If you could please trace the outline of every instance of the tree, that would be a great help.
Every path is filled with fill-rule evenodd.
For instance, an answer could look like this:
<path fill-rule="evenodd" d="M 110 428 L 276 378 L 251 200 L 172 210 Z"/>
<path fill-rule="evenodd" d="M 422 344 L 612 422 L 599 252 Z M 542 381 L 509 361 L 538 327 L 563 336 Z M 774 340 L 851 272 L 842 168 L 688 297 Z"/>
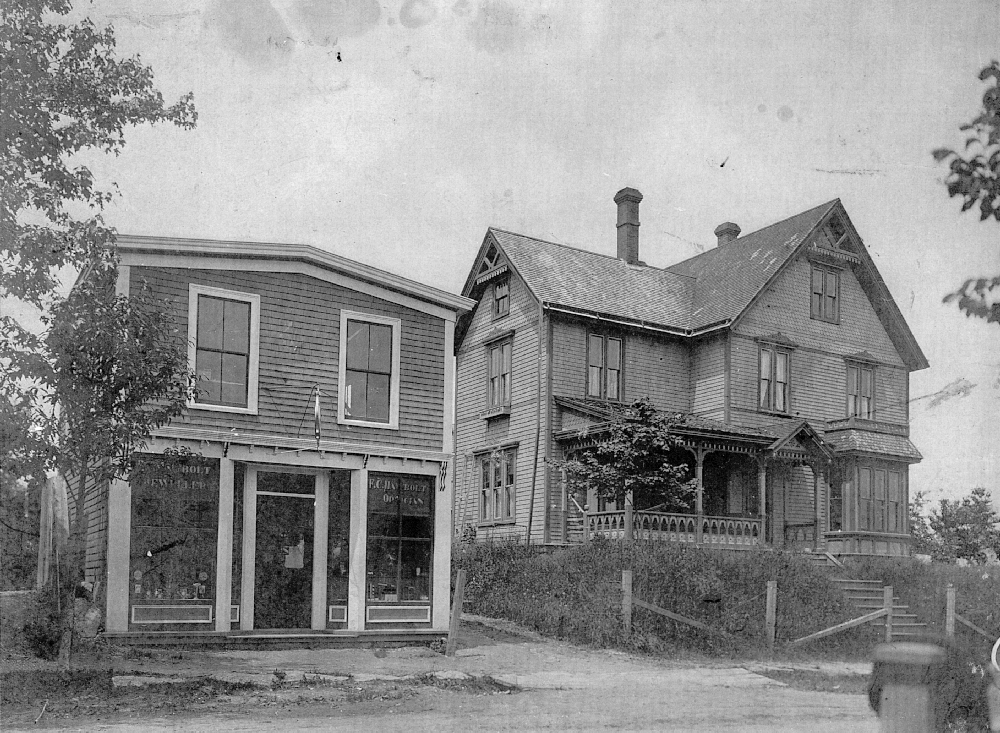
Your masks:
<path fill-rule="evenodd" d="M 933 559 L 944 562 L 954 562 L 960 558 L 975 564 L 985 563 L 988 558 L 987 550 L 1000 555 L 1000 514 L 993 507 L 990 493 L 982 487 L 978 487 L 959 500 L 940 499 L 938 507 L 933 508 L 926 517 L 922 511 L 926 502 L 924 492 L 919 492 L 911 499 L 911 532 L 914 538 L 913 552 L 931 555 Z"/>
<path fill-rule="evenodd" d="M 577 458 L 563 463 L 570 490 L 576 492 L 594 491 L 597 496 L 623 504 L 628 497 L 636 507 L 661 506 L 665 512 L 688 509 L 696 486 L 689 468 L 682 460 L 680 439 L 674 429 L 681 421 L 681 416 L 659 413 L 645 397 L 633 403 L 609 424 L 606 437 L 598 444 L 582 451 Z"/>
<path fill-rule="evenodd" d="M 3 61 L 0 77 L 0 299 L 15 298 L 39 310 L 46 335 L 36 334 L 7 313 L 0 317 L 0 417 L 13 419 L 3 432 L 3 462 L 28 473 L 37 486 L 45 471 L 57 468 L 77 478 L 75 496 L 77 520 L 84 518 L 86 472 L 96 470 L 101 481 L 128 471 L 129 457 L 150 432 L 183 409 L 186 360 L 162 309 L 146 294 L 131 298 L 116 295 L 117 261 L 114 230 L 105 225 L 100 213 L 113 194 L 96 186 L 92 172 L 74 156 L 87 152 L 121 153 L 128 125 L 168 122 L 189 130 L 197 121 L 191 93 L 168 106 L 153 84 L 153 72 L 137 58 L 116 58 L 113 28 L 97 29 L 89 19 L 66 23 L 71 7 L 69 0 L 0 0 L 4 21 L 0 28 Z M 78 520 L 72 530 L 76 546 L 68 578 L 79 579 L 82 569 L 82 540 L 86 526 Z M 67 299 L 58 294 L 60 270 L 67 267 L 82 271 L 74 290 Z M 55 403 L 63 409 L 57 421 Z"/>
<path fill-rule="evenodd" d="M 968 158 L 949 148 L 934 149 L 933 156 L 939 162 L 948 161 L 949 173 L 945 180 L 949 196 L 961 196 L 963 212 L 978 206 L 981 222 L 992 218 L 1000 223 L 1000 62 L 994 61 L 980 71 L 979 78 L 983 81 L 993 80 L 983 95 L 981 112 L 971 122 L 960 127 L 961 131 L 973 133 L 966 139 L 965 147 Z M 967 279 L 962 287 L 946 296 L 944 302 L 956 301 L 959 308 L 969 316 L 984 318 L 989 322 L 1000 322 L 1000 275 Z"/>

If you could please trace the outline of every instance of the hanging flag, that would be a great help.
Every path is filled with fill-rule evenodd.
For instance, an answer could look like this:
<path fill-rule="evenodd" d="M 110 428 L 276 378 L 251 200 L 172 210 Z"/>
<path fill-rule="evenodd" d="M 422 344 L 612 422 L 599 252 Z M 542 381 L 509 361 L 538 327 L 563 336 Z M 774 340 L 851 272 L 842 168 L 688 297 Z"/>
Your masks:
<path fill-rule="evenodd" d="M 321 427 L 321 416 L 320 393 L 318 384 L 314 389 L 315 400 L 314 407 L 314 427 L 317 449 L 319 449 L 322 436 Z"/>

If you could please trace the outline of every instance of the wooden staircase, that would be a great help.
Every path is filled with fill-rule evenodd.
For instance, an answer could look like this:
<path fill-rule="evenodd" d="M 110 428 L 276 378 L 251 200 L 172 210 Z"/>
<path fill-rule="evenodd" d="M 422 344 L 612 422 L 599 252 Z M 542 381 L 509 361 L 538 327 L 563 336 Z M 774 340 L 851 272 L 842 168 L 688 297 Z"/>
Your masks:
<path fill-rule="evenodd" d="M 858 612 L 858 617 L 884 607 L 883 582 L 876 580 L 860 580 L 843 577 L 846 568 L 834 555 L 820 551 L 811 551 L 806 553 L 809 560 L 815 567 L 829 571 L 831 575 L 830 580 L 843 594 L 848 601 Z M 919 620 L 916 614 L 910 613 L 907 605 L 900 603 L 900 598 L 894 593 L 893 600 L 892 641 L 907 641 L 927 633 L 927 624 Z M 879 618 L 870 622 L 871 626 L 885 629 L 885 618 Z"/>

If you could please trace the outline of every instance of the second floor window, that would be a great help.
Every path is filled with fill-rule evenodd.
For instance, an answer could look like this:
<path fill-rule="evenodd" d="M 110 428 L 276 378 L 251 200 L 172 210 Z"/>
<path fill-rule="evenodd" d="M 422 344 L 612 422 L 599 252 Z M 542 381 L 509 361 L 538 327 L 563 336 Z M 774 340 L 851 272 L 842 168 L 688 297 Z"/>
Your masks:
<path fill-rule="evenodd" d="M 191 407 L 242 412 L 255 412 L 257 399 L 257 345 L 259 299 L 257 295 L 200 286 L 192 284 L 189 291 L 189 361 L 198 379 L 191 403 Z"/>
<path fill-rule="evenodd" d="M 510 288 L 509 281 L 498 282 L 494 286 L 494 308 L 493 313 L 495 319 L 503 316 L 508 315 L 510 306 Z"/>
<path fill-rule="evenodd" d="M 874 385 L 874 368 L 867 366 L 849 364 L 847 368 L 847 382 L 846 411 L 848 417 L 857 417 L 871 420 L 874 413 L 873 407 Z"/>
<path fill-rule="evenodd" d="M 398 412 L 400 320 L 380 316 L 342 311 L 341 319 L 340 390 L 338 417 L 340 421 L 369 424 L 375 427 L 398 427 Z"/>
<path fill-rule="evenodd" d="M 612 400 L 621 400 L 623 349 L 623 339 L 601 335 L 591 334 L 588 338 L 588 354 L 587 397 Z"/>
<path fill-rule="evenodd" d="M 789 412 L 789 353 L 770 346 L 761 346 L 760 354 L 759 409 L 777 412 Z"/>
<path fill-rule="evenodd" d="M 516 449 L 508 449 L 485 455 L 481 458 L 480 522 L 501 521 L 515 519 L 515 487 Z"/>
<path fill-rule="evenodd" d="M 512 343 L 509 339 L 502 342 L 491 344 L 488 348 L 488 359 L 489 379 L 488 384 L 489 408 L 499 408 L 509 406 L 511 402 L 511 357 Z"/>
<path fill-rule="evenodd" d="M 839 322 L 839 272 L 833 269 L 824 268 L 814 264 L 811 273 L 811 318 L 835 323 Z"/>

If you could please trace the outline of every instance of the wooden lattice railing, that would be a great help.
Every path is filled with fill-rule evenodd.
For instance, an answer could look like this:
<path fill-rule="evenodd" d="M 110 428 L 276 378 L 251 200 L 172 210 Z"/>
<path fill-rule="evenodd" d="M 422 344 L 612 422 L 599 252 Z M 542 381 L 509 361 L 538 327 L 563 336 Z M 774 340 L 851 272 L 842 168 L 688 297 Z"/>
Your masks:
<path fill-rule="evenodd" d="M 704 545 L 746 547 L 762 545 L 761 519 L 637 511 L 632 513 L 633 537 L 637 539 L 668 541 L 694 544 L 699 542 Z M 626 511 L 608 511 L 587 514 L 586 519 L 590 537 L 600 536 L 609 539 L 623 539 L 626 535 Z M 698 530 L 700 522 L 701 528 L 700 537 Z"/>

